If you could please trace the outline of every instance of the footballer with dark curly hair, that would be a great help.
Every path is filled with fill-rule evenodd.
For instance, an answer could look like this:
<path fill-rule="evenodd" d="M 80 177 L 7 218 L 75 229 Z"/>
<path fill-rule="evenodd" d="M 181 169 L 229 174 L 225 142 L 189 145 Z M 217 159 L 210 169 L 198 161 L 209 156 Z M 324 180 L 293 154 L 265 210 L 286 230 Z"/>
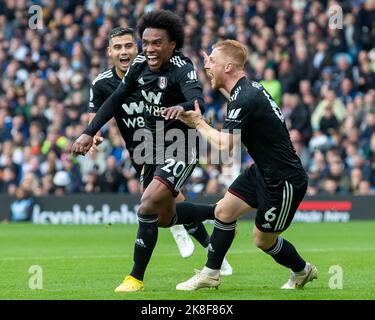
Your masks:
<path fill-rule="evenodd" d="M 75 142 L 72 147 L 73 154 L 85 154 L 90 148 L 93 142 L 92 138 L 96 133 L 113 115 L 124 99 L 136 91 L 140 90 L 144 104 L 145 129 L 151 134 L 146 146 L 152 145 L 152 161 L 146 161 L 134 149 L 134 161 L 141 160 L 143 167 L 143 184 L 145 188 L 138 213 L 139 226 L 134 249 L 134 265 L 130 274 L 115 291 L 120 292 L 143 291 L 143 277 L 157 241 L 158 231 L 158 226 L 169 227 L 175 224 L 183 224 L 202 221 L 206 219 L 213 219 L 212 211 L 207 209 L 199 210 L 199 206 L 192 212 L 184 212 L 190 217 L 179 222 L 179 214 L 176 215 L 175 198 L 197 164 L 198 154 L 197 148 L 189 145 L 188 133 L 189 127 L 181 121 L 169 118 L 176 116 L 183 111 L 194 110 L 194 101 L 198 102 L 202 112 L 204 103 L 202 93 L 202 88 L 191 60 L 179 51 L 183 46 L 184 33 L 181 19 L 174 13 L 164 10 L 158 10 L 145 14 L 140 20 L 138 26 L 142 41 L 143 54 L 138 55 L 128 70 L 119 86 L 103 105 L 85 131 Z M 180 133 L 177 139 L 166 139 L 166 134 L 172 130 Z M 165 138 L 160 142 L 157 138 L 161 132 Z M 173 147 L 177 147 L 177 154 L 169 152 Z M 163 110 L 172 110 L 166 114 L 162 114 Z M 193 213 L 196 220 L 191 220 Z"/>

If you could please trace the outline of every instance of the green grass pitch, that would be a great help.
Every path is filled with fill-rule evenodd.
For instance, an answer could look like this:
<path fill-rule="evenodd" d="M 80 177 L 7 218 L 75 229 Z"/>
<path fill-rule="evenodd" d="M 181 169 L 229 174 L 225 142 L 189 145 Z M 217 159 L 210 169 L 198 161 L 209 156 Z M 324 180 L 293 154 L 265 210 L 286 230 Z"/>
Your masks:
<path fill-rule="evenodd" d="M 318 280 L 308 284 L 304 290 L 280 290 L 280 286 L 288 279 L 289 271 L 273 262 L 272 258 L 254 247 L 252 240 L 252 221 L 240 221 L 238 229 L 238 233 L 228 254 L 228 258 L 234 269 L 234 274 L 229 277 L 223 277 L 219 290 L 205 289 L 194 292 L 179 292 L 175 290 L 175 285 L 193 275 L 193 269 L 203 267 L 205 260 L 205 252 L 195 241 L 196 249 L 193 256 L 187 259 L 181 259 L 169 230 L 159 228 L 159 240 L 146 274 L 144 292 L 123 294 L 114 293 L 114 289 L 131 269 L 133 246 L 137 225 L 106 225 L 84 226 L 61 225 L 57 226 L 24 224 L 0 224 L 0 299 L 145 299 L 171 299 L 194 300 L 207 299 L 222 300 L 319 299 L 375 299 L 374 271 L 375 259 L 375 221 L 367 221 L 344 223 L 324 223 L 314 224 L 294 223 L 282 236 L 294 243 L 304 258 L 317 266 L 319 271 Z M 32 264 L 42 267 L 43 289 L 30 290 L 29 281 L 33 274 L 28 272 Z M 341 266 L 343 273 L 343 289 L 331 289 L 328 283 L 338 283 L 333 277 L 339 274 L 329 273 L 330 266 Z M 210 233 L 213 225 L 206 225 Z"/>

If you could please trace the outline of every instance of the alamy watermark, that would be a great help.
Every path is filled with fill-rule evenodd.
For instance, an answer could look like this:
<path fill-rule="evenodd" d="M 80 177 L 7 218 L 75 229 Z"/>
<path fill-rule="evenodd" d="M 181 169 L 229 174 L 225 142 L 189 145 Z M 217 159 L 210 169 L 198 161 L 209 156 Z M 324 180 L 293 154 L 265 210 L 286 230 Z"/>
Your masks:
<path fill-rule="evenodd" d="M 337 265 L 331 265 L 328 272 L 331 275 L 329 279 L 328 285 L 330 289 L 343 289 L 343 270 L 341 266 Z"/>
<path fill-rule="evenodd" d="M 34 30 L 37 29 L 43 29 L 43 10 L 41 6 L 37 5 L 33 5 L 29 8 L 28 12 L 30 16 L 29 19 L 28 24 L 29 28 Z"/>
<path fill-rule="evenodd" d="M 328 13 L 329 17 L 329 21 L 328 24 L 330 29 L 343 29 L 343 10 L 341 6 L 339 5 L 333 5 L 329 7 Z"/>
<path fill-rule="evenodd" d="M 216 148 L 212 143 L 210 148 L 207 140 L 203 137 L 194 129 L 183 130 L 176 128 L 165 130 L 164 121 L 156 121 L 154 133 L 144 128 L 137 129 L 134 133 L 133 137 L 133 141 L 139 142 L 133 152 L 133 158 L 134 162 L 140 165 L 147 164 L 164 164 L 171 159 L 178 161 L 183 161 L 191 163 L 199 156 L 199 162 L 202 164 L 215 164 L 228 165 L 241 162 L 241 129 L 228 130 L 222 129 L 221 134 L 220 148 Z M 227 148 L 230 144 L 233 148 Z"/>
<path fill-rule="evenodd" d="M 29 279 L 28 284 L 29 289 L 34 290 L 39 290 L 43 289 L 43 270 L 41 266 L 37 265 L 33 265 L 29 267 L 28 272 L 28 273 L 32 274 Z"/>

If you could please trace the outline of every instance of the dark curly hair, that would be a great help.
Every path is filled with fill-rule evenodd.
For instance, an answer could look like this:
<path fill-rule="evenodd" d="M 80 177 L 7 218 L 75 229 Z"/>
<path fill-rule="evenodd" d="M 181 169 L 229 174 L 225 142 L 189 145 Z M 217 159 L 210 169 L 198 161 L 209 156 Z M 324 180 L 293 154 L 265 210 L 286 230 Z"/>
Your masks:
<path fill-rule="evenodd" d="M 176 41 L 176 50 L 180 50 L 183 46 L 184 40 L 184 31 L 181 18 L 173 12 L 166 10 L 156 10 L 148 13 L 142 16 L 138 24 L 138 31 L 141 38 L 145 29 L 150 28 L 164 29 L 167 31 L 170 41 Z"/>

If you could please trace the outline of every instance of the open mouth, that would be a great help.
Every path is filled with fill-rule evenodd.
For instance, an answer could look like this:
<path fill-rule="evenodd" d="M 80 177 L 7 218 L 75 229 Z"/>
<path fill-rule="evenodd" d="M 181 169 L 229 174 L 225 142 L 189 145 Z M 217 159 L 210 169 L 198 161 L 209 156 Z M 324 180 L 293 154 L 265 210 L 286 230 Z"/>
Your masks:
<path fill-rule="evenodd" d="M 130 59 L 128 58 L 122 57 L 124 58 L 120 58 L 120 63 L 123 65 L 128 65 L 130 63 Z"/>
<path fill-rule="evenodd" d="M 206 73 L 208 78 L 208 79 L 212 81 L 214 77 L 212 73 L 208 72 Z"/>
<path fill-rule="evenodd" d="M 155 55 L 148 55 L 147 57 L 147 61 L 150 66 L 157 66 L 159 62 L 159 58 Z"/>

